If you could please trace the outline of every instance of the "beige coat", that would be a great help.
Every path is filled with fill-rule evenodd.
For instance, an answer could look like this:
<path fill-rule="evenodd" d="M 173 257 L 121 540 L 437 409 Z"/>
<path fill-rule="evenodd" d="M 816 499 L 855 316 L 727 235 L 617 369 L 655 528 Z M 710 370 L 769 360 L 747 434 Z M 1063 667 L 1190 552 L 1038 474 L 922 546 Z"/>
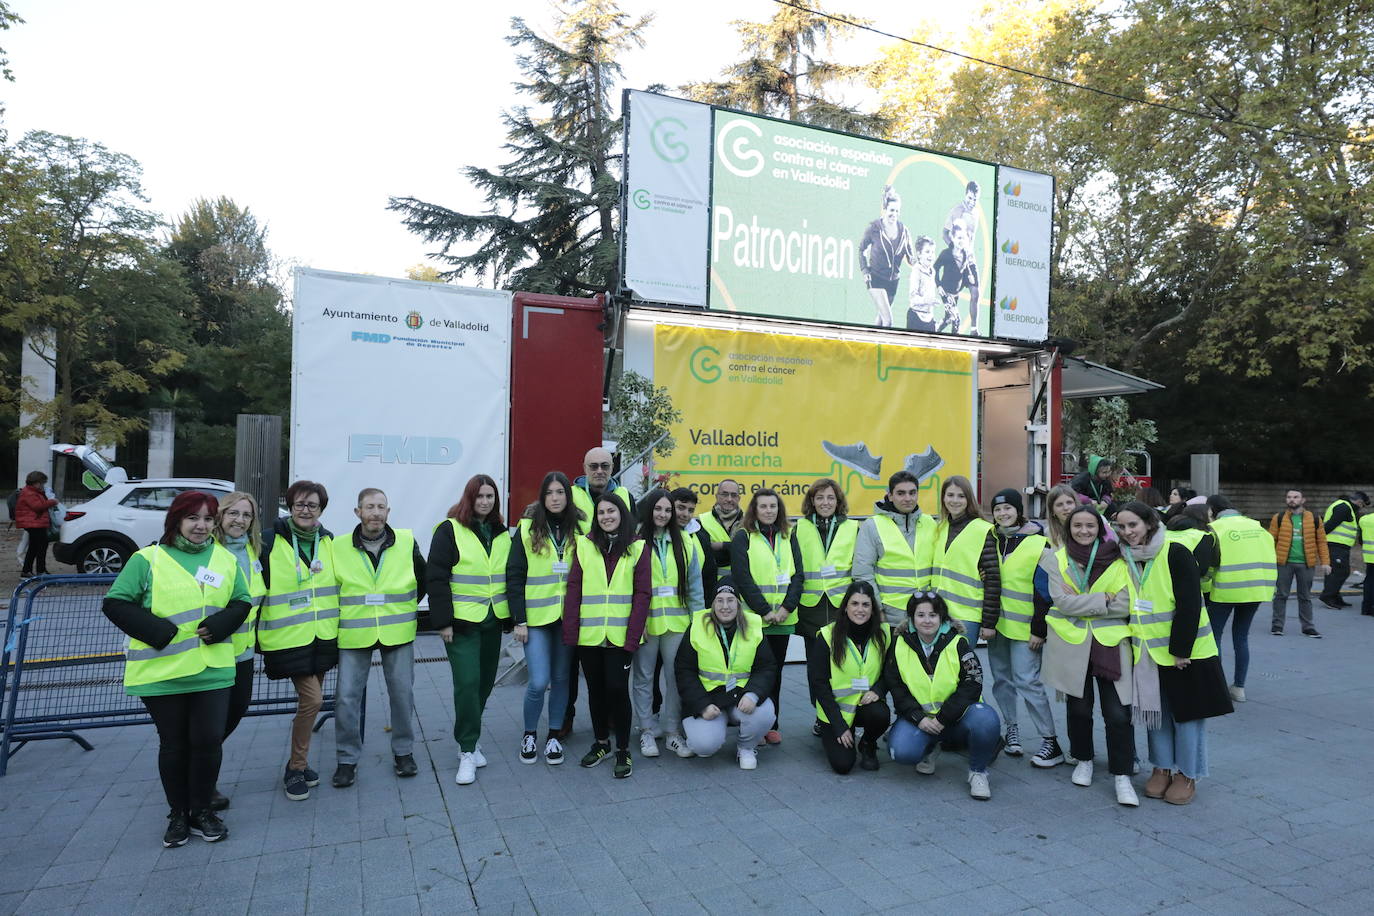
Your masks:
<path fill-rule="evenodd" d="M 1049 591 L 1053 605 L 1049 613 L 1069 617 L 1105 619 L 1129 619 L 1130 605 L 1128 589 L 1124 588 L 1114 595 L 1098 592 L 1079 594 L 1066 585 L 1060 572 L 1056 550 L 1046 548 L 1038 565 L 1047 573 Z M 1089 664 L 1090 639 L 1077 645 L 1066 643 L 1050 626 L 1043 651 L 1041 678 L 1043 683 L 1067 696 L 1082 697 Z M 1133 662 L 1130 639 L 1123 639 L 1119 646 L 1122 676 L 1115 684 L 1122 705 L 1131 705 L 1133 698 L 1131 673 Z"/>

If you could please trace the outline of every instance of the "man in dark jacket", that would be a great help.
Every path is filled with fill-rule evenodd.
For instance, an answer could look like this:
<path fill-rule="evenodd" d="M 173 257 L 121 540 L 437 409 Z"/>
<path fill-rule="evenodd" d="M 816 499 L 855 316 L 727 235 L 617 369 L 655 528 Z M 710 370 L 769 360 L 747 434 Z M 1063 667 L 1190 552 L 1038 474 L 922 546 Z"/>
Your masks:
<path fill-rule="evenodd" d="M 1340 591 L 1350 573 L 1350 552 L 1358 538 L 1358 513 L 1371 504 L 1368 495 L 1360 490 L 1336 499 L 1327 509 L 1323 521 L 1324 531 L 1327 537 L 1331 570 L 1324 578 L 1320 601 L 1332 610 L 1351 606 L 1341 597 Z"/>

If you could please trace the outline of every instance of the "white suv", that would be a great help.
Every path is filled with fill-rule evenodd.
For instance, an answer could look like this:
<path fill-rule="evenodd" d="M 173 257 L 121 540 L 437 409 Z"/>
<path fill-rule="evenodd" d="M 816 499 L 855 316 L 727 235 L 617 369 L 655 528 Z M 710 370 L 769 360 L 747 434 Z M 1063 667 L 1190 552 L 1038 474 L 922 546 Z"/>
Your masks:
<path fill-rule="evenodd" d="M 55 453 L 81 460 L 88 472 L 85 481 L 88 487 L 102 482 L 108 485 L 87 502 L 76 505 L 64 514 L 59 541 L 53 545 L 54 558 L 59 562 L 74 565 L 81 573 L 118 573 L 133 552 L 157 541 L 162 536 L 166 511 L 178 494 L 190 490 L 204 491 L 219 499 L 235 490 L 233 482 L 215 478 L 176 478 L 128 480 L 122 469 L 114 467 L 88 447 L 59 444 L 51 447 Z"/>

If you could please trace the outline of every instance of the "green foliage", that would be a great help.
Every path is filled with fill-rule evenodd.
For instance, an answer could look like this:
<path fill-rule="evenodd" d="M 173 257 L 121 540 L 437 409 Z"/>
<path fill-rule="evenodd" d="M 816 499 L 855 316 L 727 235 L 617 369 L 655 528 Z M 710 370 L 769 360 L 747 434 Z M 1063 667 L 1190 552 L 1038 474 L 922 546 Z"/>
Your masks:
<path fill-rule="evenodd" d="M 440 275 L 446 280 L 470 274 L 491 275 L 493 286 L 556 294 L 581 295 L 614 289 L 618 251 L 615 233 L 620 181 L 613 170 L 619 158 L 620 120 L 612 111 L 611 96 L 622 73 L 615 56 L 632 46 L 641 46 L 650 17 L 631 19 L 611 0 L 576 0 L 561 8 L 560 27 L 551 39 L 539 35 L 520 18 L 514 18 L 508 42 L 520 52 L 516 59 L 524 79 L 515 86 L 534 106 L 519 106 L 503 114 L 508 140 L 504 147 L 512 158 L 497 171 L 473 166 L 463 170 L 470 181 L 484 193 L 488 207 L 483 214 L 467 214 L 411 197 L 392 197 L 388 208 L 401 214 L 404 226 L 440 248 L 430 256 L 452 268 Z M 455 247 L 478 241 L 476 250 L 460 254 Z"/>
<path fill-rule="evenodd" d="M 667 388 L 654 385 L 651 380 L 631 370 L 621 374 L 611 393 L 611 410 L 606 423 L 606 434 L 617 442 L 620 454 L 627 460 L 635 459 L 653 446 L 653 454 L 661 457 L 671 456 L 676 444 L 668 429 L 683 418 L 681 412 L 675 408 Z M 646 466 L 652 465 L 652 454 L 646 459 Z"/>
<path fill-rule="evenodd" d="M 1099 455 L 1108 459 L 1115 465 L 1134 472 L 1144 470 L 1136 465 L 1135 458 L 1128 452 L 1147 450 L 1158 438 L 1155 421 L 1148 419 L 1132 419 L 1129 402 L 1123 397 L 1095 398 L 1090 409 L 1090 420 L 1083 443 L 1084 453 Z"/>

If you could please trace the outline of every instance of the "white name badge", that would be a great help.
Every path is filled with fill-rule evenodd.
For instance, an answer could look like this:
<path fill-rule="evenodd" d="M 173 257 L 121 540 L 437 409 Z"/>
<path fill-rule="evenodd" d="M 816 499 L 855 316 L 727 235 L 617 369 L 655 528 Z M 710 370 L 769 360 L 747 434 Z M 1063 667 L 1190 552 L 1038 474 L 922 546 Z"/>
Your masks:
<path fill-rule="evenodd" d="M 653 588 L 653 597 L 671 597 L 676 594 L 676 590 L 674 586 L 668 585 L 658 586 Z"/>
<path fill-rule="evenodd" d="M 381 594 L 367 594 L 364 601 L 365 605 L 376 606 L 386 604 L 385 595 Z"/>
<path fill-rule="evenodd" d="M 562 575 L 566 575 L 569 568 L 569 564 L 563 561 L 555 561 L 552 565 L 553 572 Z"/>
<path fill-rule="evenodd" d="M 1145 599 L 1136 599 L 1135 604 L 1135 608 L 1138 613 L 1145 614 L 1153 612 L 1153 602 Z"/>
<path fill-rule="evenodd" d="M 311 602 L 311 597 L 304 595 L 299 595 L 290 598 L 289 603 L 290 608 L 294 610 L 300 610 L 308 608 Z"/>
<path fill-rule="evenodd" d="M 211 588 L 218 588 L 223 582 L 224 578 L 222 574 L 213 571 L 204 566 L 200 566 L 195 573 L 195 581 Z"/>
<path fill-rule="evenodd" d="M 778 573 L 775 580 L 777 585 L 789 585 L 792 577 L 786 573 Z"/>
<path fill-rule="evenodd" d="M 833 578 L 837 576 L 836 566 L 830 565 L 820 567 L 820 576 L 826 578 Z"/>
<path fill-rule="evenodd" d="M 865 678 L 851 678 L 851 686 L 854 691 L 865 691 L 869 690 L 869 681 Z"/>
<path fill-rule="evenodd" d="M 311 563 L 310 570 L 312 574 L 318 574 L 322 572 L 323 568 L 322 562 L 317 558 Z"/>
<path fill-rule="evenodd" d="M 727 691 L 735 689 L 737 682 L 737 677 L 734 675 L 729 675 L 727 679 L 726 686 Z"/>
<path fill-rule="evenodd" d="M 256 573 L 261 574 L 263 570 L 262 564 L 260 560 L 254 560 L 252 566 L 252 570 Z"/>

